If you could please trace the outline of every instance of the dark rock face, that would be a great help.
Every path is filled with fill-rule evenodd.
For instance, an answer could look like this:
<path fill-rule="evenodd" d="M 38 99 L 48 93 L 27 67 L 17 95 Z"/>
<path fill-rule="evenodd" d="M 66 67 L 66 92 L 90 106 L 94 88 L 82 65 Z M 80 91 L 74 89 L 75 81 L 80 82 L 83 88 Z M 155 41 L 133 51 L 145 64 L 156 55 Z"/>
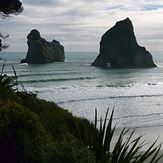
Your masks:
<path fill-rule="evenodd" d="M 153 61 L 152 56 L 144 47 L 139 46 L 137 42 L 135 37 L 132 23 L 129 18 L 125 18 L 127 19 L 118 22 L 110 29 L 103 35 L 100 44 L 100 53 L 92 64 L 92 66 L 104 67 L 127 68 L 127 67 L 134 68 L 145 68 L 156 67 L 156 66 Z"/>
<path fill-rule="evenodd" d="M 22 59 L 21 62 L 22 63 L 34 64 L 38 64 L 51 63 L 55 61 L 59 61 L 63 62 L 65 61 L 65 57 L 64 48 L 58 41 L 54 40 L 51 42 L 46 41 L 44 38 L 41 38 L 40 33 L 35 29 L 29 33 L 27 37 L 28 41 L 27 40 L 28 47 L 28 51 L 26 57 L 26 59 Z"/>

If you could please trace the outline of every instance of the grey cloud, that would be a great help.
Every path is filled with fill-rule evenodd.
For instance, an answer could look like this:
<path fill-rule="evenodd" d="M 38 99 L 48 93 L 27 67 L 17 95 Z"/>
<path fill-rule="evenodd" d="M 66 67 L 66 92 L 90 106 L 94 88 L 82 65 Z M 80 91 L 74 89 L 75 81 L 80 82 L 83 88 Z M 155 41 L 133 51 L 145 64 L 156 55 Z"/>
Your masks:
<path fill-rule="evenodd" d="M 24 5 L 28 5 L 37 6 L 35 7 L 40 6 L 47 6 L 54 5 L 59 6 L 61 3 L 61 1 L 57 0 L 22 0 L 23 5 L 26 6 Z"/>
<path fill-rule="evenodd" d="M 114 6 L 111 6 L 106 8 L 106 10 L 112 10 L 119 9 L 123 7 L 122 5 L 118 5 Z"/>
<path fill-rule="evenodd" d="M 142 10 L 148 10 L 146 11 L 161 9 L 159 8 L 163 8 L 163 5 L 159 5 L 147 4 L 148 5 L 144 5 L 142 8 Z"/>

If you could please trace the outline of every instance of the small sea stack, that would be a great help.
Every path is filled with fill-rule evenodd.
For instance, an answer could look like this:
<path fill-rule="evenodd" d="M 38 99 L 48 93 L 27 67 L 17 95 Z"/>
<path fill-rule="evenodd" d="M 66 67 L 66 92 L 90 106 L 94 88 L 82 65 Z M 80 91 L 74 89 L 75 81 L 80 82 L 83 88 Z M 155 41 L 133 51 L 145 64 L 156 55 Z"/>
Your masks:
<path fill-rule="evenodd" d="M 52 63 L 56 61 L 64 62 L 65 60 L 65 55 L 64 48 L 60 43 L 59 41 L 55 40 L 54 40 L 51 42 L 46 41 L 44 38 L 42 38 L 39 31 L 35 29 L 33 29 L 28 35 L 27 37 L 28 41 L 27 40 L 28 47 L 28 51 L 26 57 L 26 58 L 21 60 L 21 63 L 35 64 L 39 64 Z"/>
<path fill-rule="evenodd" d="M 156 67 L 155 63 L 153 61 L 152 55 L 147 51 L 145 47 L 142 47 L 138 45 L 134 32 L 133 26 L 131 20 L 128 18 L 125 19 L 118 22 L 102 36 L 100 43 L 100 53 L 92 64 L 92 66 L 103 67 L 124 68 L 149 68 Z"/>

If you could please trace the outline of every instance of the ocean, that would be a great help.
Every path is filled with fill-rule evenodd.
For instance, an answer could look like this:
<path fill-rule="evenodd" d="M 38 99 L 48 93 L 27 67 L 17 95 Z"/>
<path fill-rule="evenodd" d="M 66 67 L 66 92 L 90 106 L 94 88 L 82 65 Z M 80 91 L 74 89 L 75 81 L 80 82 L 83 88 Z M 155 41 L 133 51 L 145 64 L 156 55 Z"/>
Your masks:
<path fill-rule="evenodd" d="M 90 64 L 97 58 L 98 52 L 66 52 L 65 56 L 66 58 L 66 62 L 57 62 L 49 64 L 31 65 L 23 64 L 19 64 L 21 59 L 25 58 L 26 54 L 25 52 L 1 52 L 0 53 L 0 67 L 6 59 L 4 73 L 10 75 L 14 75 L 12 67 L 13 65 L 15 69 L 20 83 L 19 87 L 22 91 L 24 86 L 25 91 L 36 93 L 38 98 L 39 98 L 54 102 L 63 108 L 73 113 L 73 115 L 86 118 L 90 121 L 94 123 L 95 109 L 97 109 L 98 115 L 98 119 L 105 116 L 106 111 L 109 107 L 111 111 L 114 107 L 114 114 L 113 123 L 117 125 L 117 127 L 139 127 L 163 125 L 163 52 L 151 52 L 155 63 L 158 67 L 154 68 L 136 69 L 114 69 L 94 67 Z"/>

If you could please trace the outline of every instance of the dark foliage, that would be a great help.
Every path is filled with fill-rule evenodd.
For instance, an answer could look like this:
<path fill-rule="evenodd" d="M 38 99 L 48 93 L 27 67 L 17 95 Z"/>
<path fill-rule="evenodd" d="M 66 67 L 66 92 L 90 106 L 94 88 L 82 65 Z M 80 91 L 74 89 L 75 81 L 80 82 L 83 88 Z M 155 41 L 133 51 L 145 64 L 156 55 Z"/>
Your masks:
<path fill-rule="evenodd" d="M 11 97 L 15 98 L 16 95 L 14 94 L 15 90 L 17 93 L 18 89 L 18 83 L 16 73 L 14 67 L 13 68 L 14 72 L 14 76 L 9 76 L 4 73 L 3 72 L 3 68 L 4 70 L 5 62 L 2 66 L 2 69 L 0 75 L 0 98 L 4 98 L 2 99 L 9 98 L 13 98 Z"/>
<path fill-rule="evenodd" d="M 89 144 L 89 140 L 88 135 L 94 135 L 94 131 L 95 133 L 97 131 L 93 128 L 93 124 L 92 124 L 87 120 L 82 118 L 74 117 L 71 113 L 66 110 L 61 108 L 54 103 L 52 102 L 48 102 L 44 100 L 41 100 L 37 99 L 35 94 L 23 93 L 18 92 L 19 96 L 21 99 L 21 101 L 22 105 L 28 108 L 39 116 L 46 127 L 51 133 L 54 137 L 59 137 L 63 134 L 64 136 L 66 132 L 71 133 L 78 139 L 80 144 L 83 143 L 88 145 Z M 82 143 L 81 141 L 82 139 Z"/>
<path fill-rule="evenodd" d="M 1 75 L 2 79 L 5 77 L 6 80 L 0 80 L 0 87 L 2 87 L 0 94 L 1 94 L 0 99 L 0 155 L 4 156 L 0 158 L 1 163 L 3 159 L 6 162 L 48 162 L 70 162 L 74 163 L 79 162 L 93 162 L 95 161 L 93 152 L 88 148 L 88 140 L 87 131 L 90 135 L 94 133 L 93 129 L 92 131 L 93 126 L 90 122 L 84 119 L 72 116 L 72 114 L 53 103 L 38 99 L 35 94 L 24 92 L 14 92 L 15 90 L 11 84 L 10 77 L 2 73 Z"/>
<path fill-rule="evenodd" d="M 23 8 L 22 7 L 22 3 L 18 0 L 1 0 L 0 3 L 0 12 L 2 12 L 2 13 L 7 15 L 10 14 L 20 14 L 18 13 L 22 12 Z"/>
<path fill-rule="evenodd" d="M 22 12 L 23 10 L 22 3 L 18 0 L 0 0 L 0 16 L 2 19 L 6 19 L 4 18 L 9 17 L 10 14 L 14 14 L 16 15 Z M 8 35 L 4 36 L 1 32 L 0 35 L 0 52 L 3 48 L 4 49 L 8 48 L 9 45 L 5 44 L 2 43 L 2 39 L 4 39 L 10 36 Z"/>
<path fill-rule="evenodd" d="M 104 121 L 100 120 L 100 127 L 99 131 L 91 140 L 90 147 L 95 153 L 96 163 L 142 163 L 148 159 L 150 160 L 150 163 L 157 163 L 163 155 L 159 156 L 158 155 L 159 152 L 162 144 L 160 144 L 156 146 L 155 147 L 157 140 L 144 152 L 141 151 L 142 147 L 147 144 L 146 143 L 145 141 L 142 141 L 142 135 L 138 136 L 139 137 L 133 138 L 133 137 L 135 130 L 133 130 L 130 134 L 129 129 L 123 128 L 118 138 L 112 150 L 111 146 L 115 131 L 115 127 L 112 128 L 112 123 L 114 110 L 113 110 L 109 119 L 109 121 L 107 124 L 107 119 L 109 108 L 106 113 L 106 115 Z M 96 110 L 95 119 L 95 126 L 93 127 L 97 128 L 97 112 Z M 128 137 L 125 137 L 128 133 L 129 133 Z"/>
<path fill-rule="evenodd" d="M 50 147 L 53 143 L 51 137 L 46 131 L 40 121 L 38 116 L 29 110 L 16 103 L 11 101 L 6 101 L 3 105 L 0 110 L 0 162 L 16 162 L 41 162 L 45 160 L 48 155 L 50 151 Z"/>

